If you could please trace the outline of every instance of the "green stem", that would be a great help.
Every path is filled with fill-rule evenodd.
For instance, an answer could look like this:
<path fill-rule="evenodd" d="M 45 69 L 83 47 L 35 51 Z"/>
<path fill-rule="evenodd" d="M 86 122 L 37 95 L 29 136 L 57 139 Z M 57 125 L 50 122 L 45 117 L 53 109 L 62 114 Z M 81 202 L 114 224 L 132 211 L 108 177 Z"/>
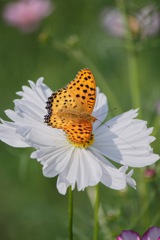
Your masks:
<path fill-rule="evenodd" d="M 93 240 L 97 240 L 98 238 L 99 223 L 98 219 L 99 207 L 99 185 L 97 184 L 95 188 L 96 192 L 95 196 L 94 211 L 94 229 Z"/>
<path fill-rule="evenodd" d="M 69 199 L 68 212 L 68 218 L 69 222 L 68 229 L 68 238 L 69 240 L 73 240 L 73 193 L 70 185 L 68 195 Z"/>
<path fill-rule="evenodd" d="M 111 230 L 107 223 L 106 216 L 106 214 L 103 208 L 102 209 L 102 204 L 99 203 L 99 209 L 98 214 L 97 212 L 99 223 L 98 221 L 99 226 L 98 226 L 101 230 L 101 234 L 102 232 L 103 236 L 107 236 L 108 238 L 106 239 L 112 239 L 113 237 Z M 87 194 L 92 207 L 94 209 L 95 206 L 95 202 L 97 191 L 95 188 L 87 188 Z M 98 194 L 99 196 L 99 193 Z"/>
<path fill-rule="evenodd" d="M 139 63 L 139 53 L 138 44 L 135 40 L 130 27 L 129 24 L 127 12 L 127 5 L 128 1 L 124 0 L 117 0 L 117 5 L 119 9 L 120 9 L 122 13 L 124 18 L 125 24 L 127 26 L 126 41 L 127 55 L 128 65 L 129 83 L 133 109 L 134 108 L 140 108 L 138 117 L 141 118 L 141 97 L 140 90 L 138 65 Z M 148 194 L 147 189 L 148 191 L 146 184 L 144 180 L 144 171 L 142 168 L 139 174 L 139 183 L 138 187 L 140 203 L 141 204 L 145 202 L 147 198 Z M 147 224 L 147 212 L 145 215 L 145 221 Z"/>

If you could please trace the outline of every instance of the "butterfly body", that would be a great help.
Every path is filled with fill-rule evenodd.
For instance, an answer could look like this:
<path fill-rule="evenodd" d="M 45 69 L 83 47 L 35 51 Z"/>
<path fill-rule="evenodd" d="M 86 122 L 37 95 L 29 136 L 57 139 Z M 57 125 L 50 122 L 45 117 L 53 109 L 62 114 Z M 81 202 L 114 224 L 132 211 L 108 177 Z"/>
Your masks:
<path fill-rule="evenodd" d="M 82 122 L 83 120 L 87 120 L 93 122 L 97 121 L 96 120 L 96 118 L 95 117 L 91 115 L 86 112 L 83 112 L 79 113 L 75 111 L 71 112 L 72 111 L 63 110 L 65 111 L 61 111 L 56 113 L 58 117 L 63 118 L 65 118 L 69 120 L 69 119 L 73 119 L 78 122 Z"/>
<path fill-rule="evenodd" d="M 75 79 L 68 84 L 66 88 L 61 89 L 55 92 L 48 98 L 47 105 L 48 114 L 45 117 L 45 122 L 49 125 L 55 128 L 62 129 L 67 135 L 70 140 L 75 143 L 83 143 L 87 141 L 91 138 L 92 130 L 92 123 L 96 121 L 95 117 L 91 115 L 95 104 L 96 94 L 96 86 L 94 78 L 90 70 L 88 69 L 83 69 L 79 71 Z"/>

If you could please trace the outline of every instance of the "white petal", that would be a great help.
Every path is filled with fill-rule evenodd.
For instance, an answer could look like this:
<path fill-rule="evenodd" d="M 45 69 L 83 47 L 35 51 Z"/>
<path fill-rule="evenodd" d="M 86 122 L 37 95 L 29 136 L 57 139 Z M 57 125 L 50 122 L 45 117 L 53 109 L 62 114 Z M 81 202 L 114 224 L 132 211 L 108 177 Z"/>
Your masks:
<path fill-rule="evenodd" d="M 97 156 L 97 160 L 102 167 L 103 172 L 102 176 L 101 181 L 104 185 L 110 188 L 120 190 L 124 189 L 126 186 L 126 175 L 125 173 L 128 168 L 126 167 L 122 167 L 119 169 L 115 168 L 115 166 L 113 165 L 105 158 L 99 153 L 92 148 L 90 148 L 91 152 L 93 153 L 96 158 Z"/>
<path fill-rule="evenodd" d="M 44 102 L 52 93 L 51 89 L 46 85 L 43 83 L 44 77 L 43 79 L 42 77 L 37 80 L 36 84 L 32 81 L 29 80 L 29 83 L 31 87 L 32 88 L 25 86 L 22 87 L 23 91 L 17 92 L 17 95 L 24 97 L 22 99 L 28 100 L 29 99 L 33 99 L 33 96 L 34 94 L 40 96 L 41 100 L 42 98 Z"/>
<path fill-rule="evenodd" d="M 33 103 L 28 101 L 20 100 L 14 100 L 14 102 L 17 110 L 18 109 L 21 113 L 25 113 L 30 116 L 42 122 L 43 121 L 44 123 L 44 115 L 48 113 L 47 112 L 45 109 L 46 104 L 44 101 L 43 106 L 41 103 L 41 105 L 36 104 L 36 105 Z"/>
<path fill-rule="evenodd" d="M 153 164 L 155 162 L 159 159 L 159 155 L 153 153 L 152 149 L 149 145 L 155 138 L 148 135 L 152 133 L 152 128 L 147 129 L 145 121 L 140 120 L 136 119 L 131 119 L 137 115 L 136 110 L 131 110 L 113 119 L 113 121 L 111 120 L 102 126 L 95 130 L 94 135 L 95 133 L 95 141 L 93 147 L 110 159 L 123 165 L 127 165 L 133 167 L 142 167 Z"/>
<path fill-rule="evenodd" d="M 70 185 L 69 181 L 68 183 L 66 179 L 64 179 L 62 175 L 60 176 L 59 174 L 57 181 L 57 188 L 59 192 L 60 193 L 64 195 L 66 194 L 67 189 Z M 72 190 L 74 189 L 73 187 Z"/>
<path fill-rule="evenodd" d="M 46 114 L 45 108 L 47 97 L 51 94 L 51 90 L 44 84 L 43 83 L 43 78 L 39 78 L 36 84 L 36 85 L 32 82 L 30 81 L 31 86 L 32 84 L 32 89 L 28 87 L 23 87 L 24 92 L 19 92 L 18 95 L 22 96 L 22 99 L 15 100 L 15 112 L 11 110 L 6 110 L 5 112 L 8 117 L 13 121 L 16 123 L 1 120 L 3 124 L 0 125 L 1 130 L 0 135 L 1 140 L 10 145 L 16 147 L 27 147 L 30 145 L 27 143 L 25 143 L 25 139 L 23 137 L 25 134 L 27 128 L 33 126 L 31 127 L 37 126 L 37 123 L 41 122 L 43 123 L 43 119 L 45 114 Z"/>
<path fill-rule="evenodd" d="M 67 188 L 70 184 L 72 187 L 74 190 L 76 183 L 78 191 L 84 190 L 87 186 L 93 186 L 97 184 L 100 180 L 102 175 L 102 169 L 96 158 L 90 152 L 85 149 L 83 149 L 75 148 L 72 156 L 66 167 L 59 175 L 59 179 L 57 185 L 59 192 L 62 192 L 62 188 L 65 193 Z M 64 186 L 66 186 L 65 191 L 64 190 Z"/>
<path fill-rule="evenodd" d="M 126 178 L 127 184 L 131 186 L 132 188 L 136 189 L 136 183 L 134 179 L 132 178 L 133 172 L 133 168 L 126 176 Z"/>
<path fill-rule="evenodd" d="M 94 109 L 92 113 L 92 115 L 96 117 L 97 119 L 93 125 L 93 129 L 95 129 L 100 125 L 101 125 L 104 120 L 106 117 L 108 113 L 108 107 L 107 100 L 106 96 L 102 93 L 99 93 L 99 89 L 98 86 L 96 90 L 97 98 L 96 96 L 96 101 Z"/>
<path fill-rule="evenodd" d="M 9 118 L 14 122 L 18 123 L 22 125 L 23 124 L 22 120 L 22 116 L 18 115 L 15 111 L 8 109 L 9 110 L 5 110 L 5 113 L 8 117 Z"/>
<path fill-rule="evenodd" d="M 46 126 L 41 124 L 37 124 L 37 126 L 31 127 L 30 130 L 25 137 L 26 142 L 27 142 L 33 146 L 37 148 L 39 147 L 50 146 L 54 146 L 58 147 L 59 145 L 61 146 L 65 146 L 69 144 L 63 131 Z"/>
<path fill-rule="evenodd" d="M 117 123 L 123 123 L 127 120 L 135 118 L 138 114 L 137 111 L 138 113 L 138 109 L 134 110 L 132 110 L 134 109 L 130 110 L 122 114 L 115 117 L 108 121 L 107 122 L 107 126 L 113 127 L 111 126 L 113 126 Z"/>
<path fill-rule="evenodd" d="M 66 167 L 69 163 L 72 155 L 73 150 L 70 148 L 63 148 L 59 149 L 54 149 L 54 150 L 50 156 L 46 155 L 47 159 L 45 162 L 43 157 L 43 162 L 40 162 L 44 165 L 43 169 L 43 172 L 44 176 L 49 177 L 53 177 L 62 172 L 65 171 Z"/>
<path fill-rule="evenodd" d="M 46 85 L 43 83 L 44 78 L 43 80 L 43 78 L 39 78 L 36 83 L 36 85 L 33 83 L 35 82 L 29 81 L 30 86 L 32 87 L 33 91 L 37 93 L 37 94 L 42 100 L 42 102 L 46 101 L 46 100 L 52 93 L 51 89 Z"/>
<path fill-rule="evenodd" d="M 113 189 L 120 190 L 124 189 L 126 186 L 126 181 L 125 174 L 118 169 L 113 168 L 109 167 L 104 167 L 103 170 L 103 176 L 101 180 L 102 183 L 106 186 Z"/>
<path fill-rule="evenodd" d="M 0 124 L 0 137 L 1 141 L 2 141 L 9 145 L 13 147 L 29 147 L 29 146 L 20 135 L 16 133 L 16 128 L 4 125 L 5 124 Z"/>
<path fill-rule="evenodd" d="M 22 87 L 23 91 L 24 92 L 17 92 L 17 95 L 23 96 L 21 100 L 17 100 L 14 102 L 18 103 L 17 102 L 23 103 L 27 103 L 28 107 L 29 107 L 31 103 L 34 106 L 36 106 L 42 110 L 40 111 L 45 111 L 46 102 L 48 97 L 52 94 L 52 92 L 43 82 L 43 78 L 38 78 L 36 85 L 34 82 L 30 81 L 29 80 L 30 85 L 32 88 L 25 86 Z"/>

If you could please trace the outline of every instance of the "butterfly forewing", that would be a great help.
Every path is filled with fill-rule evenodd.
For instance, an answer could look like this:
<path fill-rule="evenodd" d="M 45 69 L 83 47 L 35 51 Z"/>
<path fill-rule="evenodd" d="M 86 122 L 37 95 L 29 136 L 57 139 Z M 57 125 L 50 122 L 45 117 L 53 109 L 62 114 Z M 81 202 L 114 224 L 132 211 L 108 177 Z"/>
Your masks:
<path fill-rule="evenodd" d="M 70 96 L 74 96 L 74 99 L 80 104 L 78 104 L 81 108 L 84 112 L 84 110 L 88 113 L 92 113 L 95 104 L 96 94 L 96 85 L 95 80 L 93 75 L 89 69 L 82 69 L 82 70 L 78 72 L 74 80 L 70 82 L 67 86 L 68 92 L 72 95 Z"/>

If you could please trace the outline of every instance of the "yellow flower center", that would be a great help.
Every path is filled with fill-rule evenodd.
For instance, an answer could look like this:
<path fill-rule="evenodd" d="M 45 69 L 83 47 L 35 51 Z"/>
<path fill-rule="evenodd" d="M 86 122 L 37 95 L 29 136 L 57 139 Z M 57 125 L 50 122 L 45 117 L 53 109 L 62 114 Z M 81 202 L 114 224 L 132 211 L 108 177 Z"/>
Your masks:
<path fill-rule="evenodd" d="M 72 145 L 78 148 L 87 148 L 94 143 L 94 134 L 91 134 L 90 139 L 89 139 L 85 142 L 78 142 L 78 143 L 71 140 L 70 140 L 68 136 L 67 137 L 67 138 Z"/>

